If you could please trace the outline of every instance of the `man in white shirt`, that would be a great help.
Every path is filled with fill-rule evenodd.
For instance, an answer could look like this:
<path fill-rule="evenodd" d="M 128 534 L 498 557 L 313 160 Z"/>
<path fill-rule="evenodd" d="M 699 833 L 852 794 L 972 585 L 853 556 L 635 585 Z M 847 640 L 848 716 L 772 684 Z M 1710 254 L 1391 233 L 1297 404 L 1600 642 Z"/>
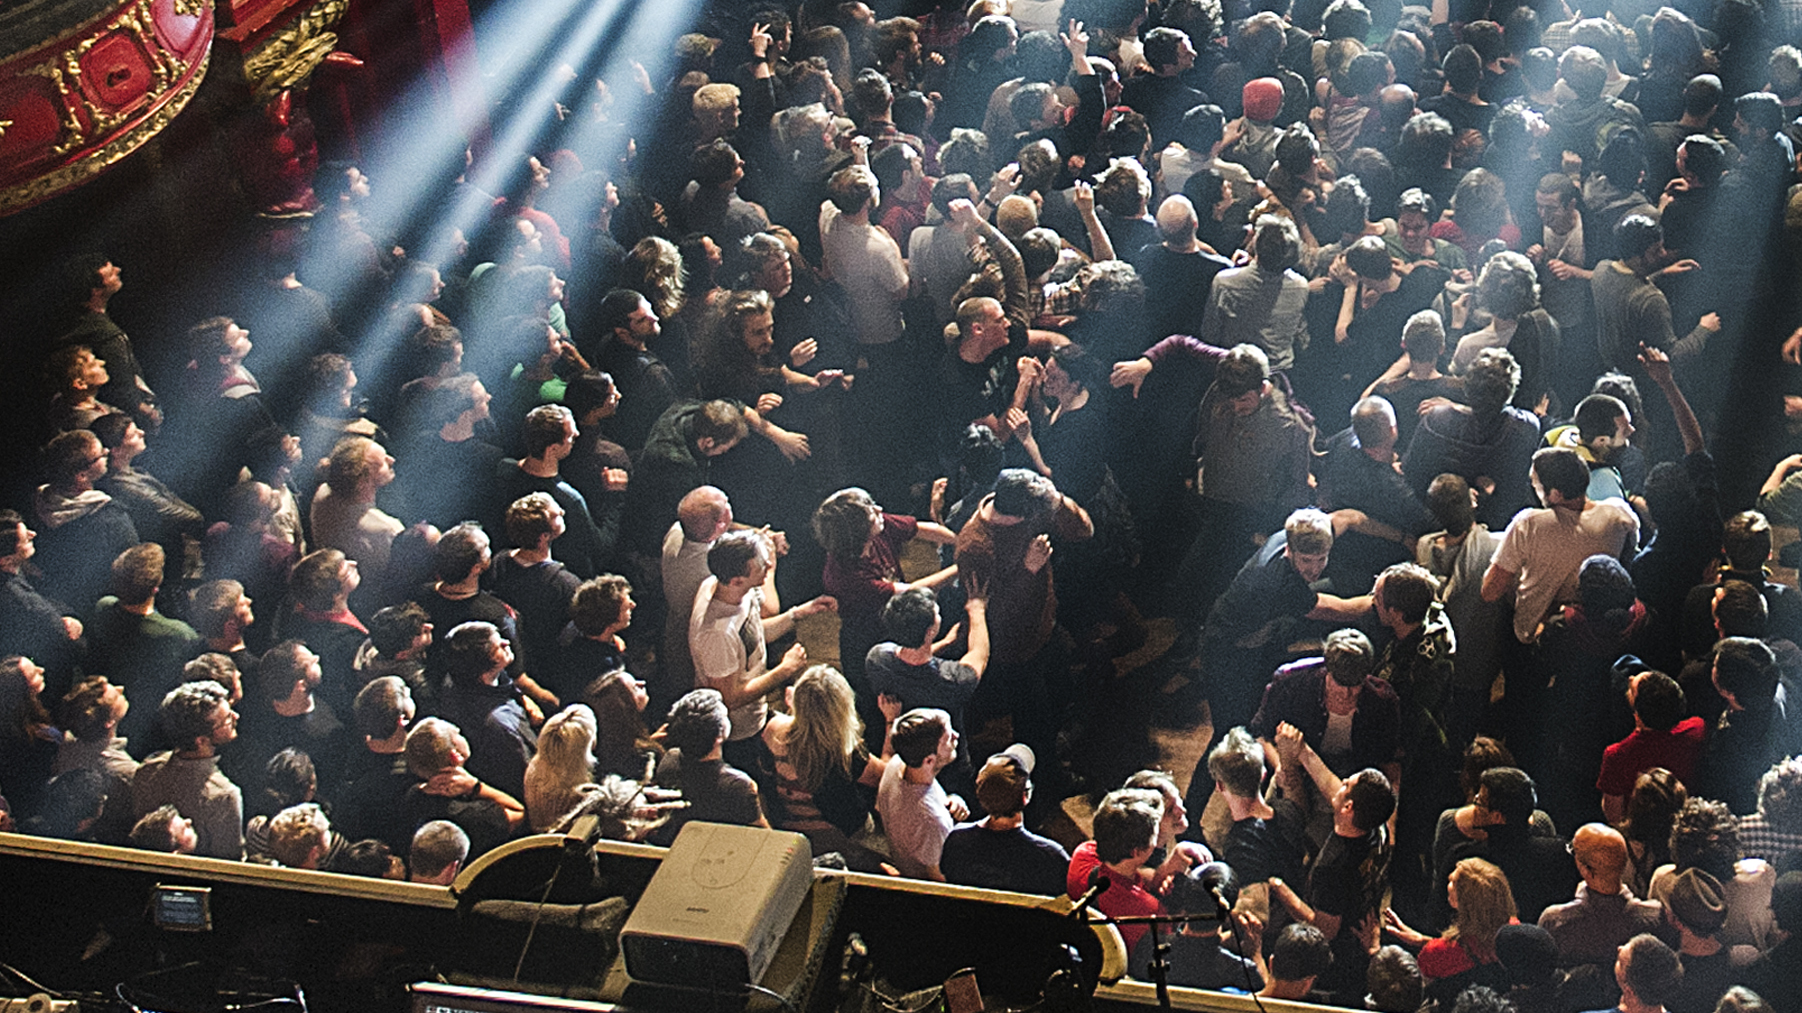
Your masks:
<path fill-rule="evenodd" d="M 696 592 L 708 576 L 707 555 L 719 537 L 731 528 L 733 517 L 731 503 L 722 489 L 704 485 L 690 491 L 679 501 L 676 519 L 664 536 L 661 552 L 661 575 L 667 613 L 659 690 L 652 695 L 669 702 L 693 689 L 694 668 L 688 645 L 686 617 L 692 612 Z"/>
<path fill-rule="evenodd" d="M 1575 451 L 1564 448 L 1544 448 L 1533 454 L 1531 484 L 1545 508 L 1523 510 L 1513 518 L 1484 577 L 1481 593 L 1484 601 L 1498 601 L 1511 590 L 1515 593 L 1514 633 L 1523 645 L 1536 642 L 1542 623 L 1555 604 L 1577 600 L 1577 578 L 1585 558 L 1601 553 L 1629 559 L 1638 546 L 1638 517 L 1625 502 L 1613 498 L 1597 501 L 1588 499 L 1589 468 Z"/>
<path fill-rule="evenodd" d="M 710 575 L 696 592 L 688 624 L 690 652 L 694 663 L 696 688 L 718 689 L 729 709 L 731 726 L 724 748 L 725 761 L 740 769 L 754 769 L 759 735 L 768 716 L 765 696 L 799 675 L 806 665 L 806 649 L 799 643 L 792 645 L 773 669 L 767 664 L 766 637 L 780 637 L 792 631 L 795 620 L 836 608 L 836 599 L 823 595 L 783 612 L 764 616 L 765 577 L 774 564 L 772 546 L 760 532 L 733 531 L 720 536 L 706 556 Z"/>
<path fill-rule="evenodd" d="M 874 174 L 864 165 L 853 165 L 834 174 L 828 182 L 829 200 L 821 203 L 819 225 L 825 267 L 846 292 L 855 330 L 854 339 L 861 345 L 887 345 L 900 337 L 904 328 L 899 305 L 908 295 L 909 278 L 900 247 L 887 231 L 871 223 L 870 217 L 881 196 Z"/>
<path fill-rule="evenodd" d="M 689 649 L 686 619 L 692 612 L 698 590 L 709 575 L 707 556 L 717 540 L 735 525 L 733 508 L 726 494 L 716 486 L 704 485 L 688 492 L 677 505 L 677 519 L 665 534 L 661 554 L 662 587 L 670 621 L 666 622 L 661 677 L 652 690 L 653 703 L 671 702 L 694 688 L 694 664 Z M 775 558 L 787 554 L 788 544 L 782 532 L 760 531 L 769 539 L 774 554 L 763 585 L 762 616 L 766 621 L 781 611 L 775 585 Z"/>
<path fill-rule="evenodd" d="M 1530 476 L 1532 488 L 1545 508 L 1521 510 L 1510 522 L 1483 578 L 1480 595 L 1485 602 L 1497 602 L 1510 595 L 1514 596 L 1513 645 L 1503 638 L 1502 665 L 1507 682 L 1499 720 L 1509 732 L 1509 742 L 1523 742 L 1521 755 L 1531 755 L 1543 732 L 1549 686 L 1547 668 L 1539 663 L 1537 647 L 1545 621 L 1561 604 L 1579 601 L 1579 576 L 1587 559 L 1598 554 L 1630 560 L 1638 545 L 1638 519 L 1633 509 L 1620 499 L 1591 500 L 1587 496 L 1591 471 L 1576 451 L 1566 448 L 1543 448 L 1533 455 Z"/>
<path fill-rule="evenodd" d="M 957 821 L 968 817 L 969 809 L 960 797 L 946 794 L 935 778 L 938 771 L 956 759 L 958 737 L 946 712 L 937 709 L 912 709 L 895 719 L 890 739 L 896 754 L 888 760 L 878 787 L 877 808 L 893 851 L 894 863 L 904 877 L 945 881 L 940 865 L 943 844 Z"/>

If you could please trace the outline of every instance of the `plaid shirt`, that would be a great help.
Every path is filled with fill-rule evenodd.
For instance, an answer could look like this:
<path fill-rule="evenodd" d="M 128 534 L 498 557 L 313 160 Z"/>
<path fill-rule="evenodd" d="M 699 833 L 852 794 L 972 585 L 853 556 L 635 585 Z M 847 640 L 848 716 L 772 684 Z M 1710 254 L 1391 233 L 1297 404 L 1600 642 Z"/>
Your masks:
<path fill-rule="evenodd" d="M 1750 816 L 1740 817 L 1738 823 L 1738 835 L 1741 858 L 1761 858 L 1774 864 L 1786 853 L 1802 849 L 1802 832 L 1787 832 L 1774 826 L 1759 813 Z"/>

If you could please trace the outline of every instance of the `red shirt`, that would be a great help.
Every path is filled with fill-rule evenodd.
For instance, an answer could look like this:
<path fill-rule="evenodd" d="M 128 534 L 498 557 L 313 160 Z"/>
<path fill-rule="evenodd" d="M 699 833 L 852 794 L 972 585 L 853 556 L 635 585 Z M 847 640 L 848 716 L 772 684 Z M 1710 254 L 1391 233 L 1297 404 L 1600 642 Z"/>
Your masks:
<path fill-rule="evenodd" d="M 1087 890 L 1090 873 L 1098 868 L 1110 883 L 1109 887 L 1095 899 L 1093 908 L 1111 917 L 1158 915 L 1162 913 L 1161 904 L 1157 897 L 1144 889 L 1137 876 L 1121 876 L 1101 863 L 1097 855 L 1095 841 L 1083 842 L 1072 854 L 1066 884 L 1069 897 L 1073 900 L 1079 899 Z M 1129 953 L 1150 927 L 1143 923 L 1117 926 Z"/>
<path fill-rule="evenodd" d="M 1628 796 L 1639 774 L 1655 767 L 1667 768 L 1683 783 L 1692 784 L 1698 758 L 1703 747 L 1705 731 L 1702 717 L 1690 717 L 1680 722 L 1668 731 L 1636 730 L 1624 740 L 1606 747 L 1596 787 L 1605 795 Z"/>
<path fill-rule="evenodd" d="M 1429 981 L 1441 980 L 1465 973 L 1477 967 L 1478 963 L 1471 951 L 1459 940 L 1451 940 L 1440 937 L 1431 940 L 1424 945 L 1418 957 L 1418 963 L 1422 976 Z M 1509 924 L 1519 924 L 1518 919 L 1511 919 Z M 1489 964 L 1496 963 L 1493 959 L 1482 963 Z"/>

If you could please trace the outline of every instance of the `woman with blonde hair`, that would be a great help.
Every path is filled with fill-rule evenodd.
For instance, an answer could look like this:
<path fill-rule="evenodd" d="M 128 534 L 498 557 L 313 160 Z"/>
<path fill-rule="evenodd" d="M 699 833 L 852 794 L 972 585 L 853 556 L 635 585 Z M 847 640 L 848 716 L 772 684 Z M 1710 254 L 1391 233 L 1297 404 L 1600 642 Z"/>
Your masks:
<path fill-rule="evenodd" d="M 597 729 L 597 776 L 612 774 L 631 780 L 648 781 L 655 762 L 663 753 L 663 747 L 647 730 L 643 716 L 649 700 L 644 682 L 621 667 L 596 679 L 583 694 L 583 700 L 592 710 Z"/>
<path fill-rule="evenodd" d="M 597 723 L 594 711 L 584 703 L 573 703 L 551 717 L 539 733 L 537 751 L 526 767 L 524 783 L 524 801 L 529 825 L 534 833 L 544 833 L 581 800 L 577 787 L 594 782 Z"/>
<path fill-rule="evenodd" d="M 1406 946 L 1419 948 L 1419 964 L 1429 999 L 1442 999 L 1446 1006 L 1470 984 L 1506 988 L 1506 980 L 1499 963 L 1494 942 L 1501 927 L 1517 922 L 1517 911 L 1508 878 L 1499 867 L 1479 857 L 1460 859 L 1449 877 L 1447 896 L 1454 913 L 1452 923 L 1439 937 L 1429 937 L 1408 927 L 1392 910 L 1385 912 L 1385 926 Z"/>
<path fill-rule="evenodd" d="M 787 713 L 773 712 L 761 734 L 773 768 L 768 773 L 775 786 L 767 812 L 773 827 L 805 834 L 817 855 L 833 851 L 843 854 L 848 866 L 859 871 L 880 872 L 880 857 L 853 842 L 852 837 L 867 828 L 875 790 L 890 752 L 886 740 L 882 757 L 873 757 L 863 745 L 863 725 L 856 715 L 852 690 L 845 678 L 829 665 L 814 665 L 805 670 L 786 691 Z"/>

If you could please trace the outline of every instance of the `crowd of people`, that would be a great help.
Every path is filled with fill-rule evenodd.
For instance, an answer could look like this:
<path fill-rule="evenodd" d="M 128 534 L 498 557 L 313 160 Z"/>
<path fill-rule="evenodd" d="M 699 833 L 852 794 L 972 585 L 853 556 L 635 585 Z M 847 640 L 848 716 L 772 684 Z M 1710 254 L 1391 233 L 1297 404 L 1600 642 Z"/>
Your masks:
<path fill-rule="evenodd" d="M 42 403 L 22 425 L 43 449 L 41 485 L 0 517 L 0 782 L 8 827 L 48 836 L 442 884 L 488 848 L 597 814 L 607 835 L 668 845 L 691 819 L 791 829 L 850 869 L 1083 899 L 1105 915 L 1189 917 L 1158 932 L 1123 922 L 1134 976 L 1389 1011 L 1698 1013 L 1802 1008 L 1802 596 L 1770 576 L 1774 530 L 1802 519 L 1802 396 L 1781 396 L 1784 364 L 1802 365 L 1801 10 L 1794 3 L 1457 0 L 975 0 L 711 5 L 664 66 L 570 79 L 520 149 L 483 135 L 405 185 L 329 161 L 314 174 L 315 212 L 247 225 L 239 281 L 196 302 L 223 311 L 159 342 L 173 368 L 155 370 L 108 308 L 132 265 L 77 254 L 42 291 Z M 1151 693 L 1169 720 L 1211 730 L 1194 771 L 1117 770 L 1148 733 L 1109 719 L 1130 693 Z M 1075 793 L 1096 800 L 1090 840 L 1041 836 Z M 795 631 L 837 617 L 837 664 L 812 664 Z M 1176 640 L 1149 665 L 1140 654 L 1165 620 Z"/>

